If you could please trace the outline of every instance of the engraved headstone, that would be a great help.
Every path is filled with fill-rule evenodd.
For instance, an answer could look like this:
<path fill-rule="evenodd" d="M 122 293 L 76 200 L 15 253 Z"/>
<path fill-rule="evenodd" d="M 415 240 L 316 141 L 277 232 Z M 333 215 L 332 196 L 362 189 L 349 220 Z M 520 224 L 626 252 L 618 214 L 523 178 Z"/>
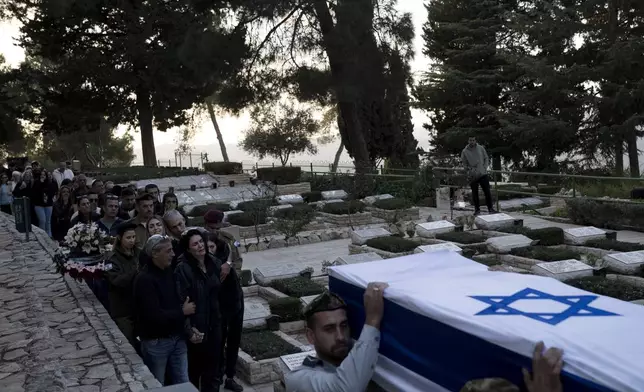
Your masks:
<path fill-rule="evenodd" d="M 606 233 L 604 230 L 594 227 L 591 226 L 587 227 L 583 227 L 564 229 L 564 234 L 565 242 L 569 244 L 576 245 L 582 245 L 591 240 L 602 239 L 606 238 Z"/>
<path fill-rule="evenodd" d="M 538 275 L 550 277 L 562 281 L 586 277 L 593 276 L 593 268 L 586 264 L 578 260 L 570 259 L 572 260 L 566 260 L 542 263 L 533 266 L 532 272 Z"/>
<path fill-rule="evenodd" d="M 451 205 L 450 192 L 450 187 L 442 187 L 436 189 L 436 202 L 438 210 L 449 210 Z"/>
<path fill-rule="evenodd" d="M 374 252 L 370 252 L 368 253 L 363 253 L 345 256 L 341 256 L 336 259 L 333 263 L 333 265 L 341 265 L 356 264 L 373 261 L 382 260 L 381 256 Z"/>
<path fill-rule="evenodd" d="M 268 307 L 260 302 L 246 301 L 244 308 L 244 318 L 243 322 L 244 328 L 258 327 L 266 324 L 266 318 L 270 316 L 270 311 Z"/>
<path fill-rule="evenodd" d="M 378 228 L 374 229 L 368 229 L 354 230 L 350 232 L 350 237 L 353 245 L 363 245 L 370 239 L 381 237 L 391 236 L 392 234 L 387 230 L 383 228 Z"/>
<path fill-rule="evenodd" d="M 306 266 L 302 266 L 301 264 L 291 263 L 287 263 L 285 264 L 276 264 L 257 267 L 253 271 L 253 276 L 256 282 L 261 286 L 265 286 L 274 280 L 290 278 L 300 276 L 300 274 L 306 270 Z"/>
<path fill-rule="evenodd" d="M 420 246 L 414 249 L 414 253 L 431 253 L 443 251 L 449 251 L 458 253 L 462 255 L 462 249 L 458 246 L 450 242 L 444 243 Z"/>
<path fill-rule="evenodd" d="M 364 199 L 365 204 L 369 205 L 373 205 L 376 201 L 390 199 L 394 198 L 395 197 L 389 194 L 382 194 L 384 195 L 379 195 L 369 196 Z"/>
<path fill-rule="evenodd" d="M 494 253 L 509 253 L 513 249 L 518 248 L 527 247 L 531 245 L 533 241 L 529 238 L 523 235 L 511 235 L 507 236 L 493 237 L 487 240 L 486 243 L 489 250 Z"/>
<path fill-rule="evenodd" d="M 298 194 L 292 194 L 290 195 L 282 195 L 277 197 L 277 200 L 279 204 L 283 205 L 290 204 L 290 205 L 297 204 L 303 204 L 304 200 L 302 196 Z"/>
<path fill-rule="evenodd" d="M 342 199 L 346 199 L 349 195 L 343 190 L 333 190 L 331 191 L 326 191 L 322 192 L 322 196 L 324 200 Z"/>
<path fill-rule="evenodd" d="M 316 351 L 309 351 L 305 352 L 281 356 L 280 359 L 285 366 L 291 371 L 301 366 L 306 357 L 310 356 L 312 357 L 316 357 Z"/>
<path fill-rule="evenodd" d="M 507 214 L 501 213 L 496 214 L 484 215 L 480 215 L 475 218 L 475 222 L 476 226 L 480 229 L 487 230 L 496 230 L 505 227 L 514 226 L 514 218 Z"/>
<path fill-rule="evenodd" d="M 452 223 L 448 221 L 444 220 L 429 222 L 418 224 L 416 226 L 416 234 L 421 237 L 426 238 L 434 238 L 438 234 L 454 231 L 456 226 Z"/>
<path fill-rule="evenodd" d="M 634 274 L 639 273 L 644 265 L 644 251 L 632 251 L 634 252 L 615 253 L 604 256 L 604 260 L 608 263 L 608 268 L 619 273 L 626 274 Z"/>

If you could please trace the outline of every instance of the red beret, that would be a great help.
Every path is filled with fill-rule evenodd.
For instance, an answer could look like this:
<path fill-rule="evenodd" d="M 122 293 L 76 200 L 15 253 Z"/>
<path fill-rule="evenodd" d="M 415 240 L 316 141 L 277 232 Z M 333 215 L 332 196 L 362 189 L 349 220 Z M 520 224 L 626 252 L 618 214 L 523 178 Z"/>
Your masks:
<path fill-rule="evenodd" d="M 207 223 L 221 223 L 223 220 L 224 216 L 223 212 L 222 212 L 218 210 L 209 210 L 204 216 L 204 221 Z"/>

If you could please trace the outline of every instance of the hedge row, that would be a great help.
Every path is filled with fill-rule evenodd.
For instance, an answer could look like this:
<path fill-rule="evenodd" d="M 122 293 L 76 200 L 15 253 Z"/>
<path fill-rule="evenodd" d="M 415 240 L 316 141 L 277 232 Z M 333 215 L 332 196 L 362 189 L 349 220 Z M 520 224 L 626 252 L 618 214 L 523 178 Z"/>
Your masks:
<path fill-rule="evenodd" d="M 563 229 L 556 227 L 550 227 L 538 229 L 530 229 L 526 227 L 516 226 L 500 228 L 499 231 L 514 234 L 521 234 L 533 240 L 540 240 L 539 245 L 548 246 L 560 245 L 564 244 L 564 233 Z"/>
<path fill-rule="evenodd" d="M 578 198 L 566 199 L 566 204 L 569 218 L 575 223 L 581 225 L 586 225 L 617 230 L 632 228 L 640 231 L 644 231 L 644 203 L 633 204 L 629 204 L 611 201 L 603 201 L 587 200 Z"/>
<path fill-rule="evenodd" d="M 386 210 L 401 210 L 411 208 L 413 205 L 409 200 L 400 198 L 393 198 L 387 199 L 377 200 L 373 205 L 374 207 Z"/>
<path fill-rule="evenodd" d="M 510 253 L 513 255 L 547 262 L 557 261 L 574 259 L 581 260 L 581 256 L 578 252 L 567 249 L 559 249 L 542 246 L 533 246 L 535 247 L 517 248 L 513 249 Z"/>
<path fill-rule="evenodd" d="M 285 279 L 275 280 L 270 283 L 271 287 L 289 296 L 298 298 L 308 296 L 321 294 L 325 291 L 325 287 L 309 279 L 302 277 L 294 277 Z"/>
<path fill-rule="evenodd" d="M 211 172 L 216 175 L 226 175 L 243 174 L 243 167 L 242 163 L 238 162 L 209 162 L 204 164 L 204 169 L 209 172 Z"/>
<path fill-rule="evenodd" d="M 470 244 L 481 243 L 485 242 L 487 238 L 483 236 L 467 232 L 449 232 L 447 233 L 441 233 L 436 235 L 436 238 L 440 240 L 458 243 L 463 244 Z"/>
<path fill-rule="evenodd" d="M 274 199 L 265 198 L 263 199 L 258 199 L 242 202 L 237 205 L 236 209 L 246 212 L 263 212 L 267 211 L 270 206 L 274 206 L 278 204 Z"/>
<path fill-rule="evenodd" d="M 279 185 L 298 183 L 300 182 L 301 174 L 301 167 L 292 167 L 287 166 L 283 167 L 279 167 L 261 168 L 257 169 L 257 177 L 259 180 L 271 182 L 274 184 Z"/>
<path fill-rule="evenodd" d="M 301 320 L 303 317 L 302 310 L 302 306 L 300 298 L 290 297 L 288 297 L 273 299 L 269 301 L 269 305 L 271 313 L 280 317 L 280 322 L 289 322 Z"/>
<path fill-rule="evenodd" d="M 625 301 L 632 301 L 644 298 L 644 288 L 638 287 L 619 280 L 610 280 L 604 277 L 589 277 L 565 282 L 574 287 L 600 295 L 616 298 Z"/>
<path fill-rule="evenodd" d="M 413 251 L 419 245 L 415 242 L 407 239 L 393 236 L 388 237 L 383 237 L 373 238 L 366 241 L 366 245 L 373 248 L 393 253 L 401 253 Z"/>
<path fill-rule="evenodd" d="M 624 242 L 615 240 L 603 239 L 596 240 L 587 241 L 584 246 L 596 248 L 605 250 L 621 252 L 628 252 L 644 250 L 644 245 L 637 243 Z"/>
<path fill-rule="evenodd" d="M 243 212 L 245 213 L 233 214 L 228 216 L 228 221 L 231 225 L 235 225 L 245 227 L 251 227 L 256 225 L 254 224 L 264 224 L 267 222 L 267 218 L 266 213 L 258 212 Z"/>
<path fill-rule="evenodd" d="M 284 355 L 294 354 L 302 351 L 299 348 L 286 341 L 270 331 L 263 330 L 261 331 L 257 331 L 244 333 L 241 339 L 240 348 L 254 359 L 258 361 L 264 359 L 277 358 Z"/>
<path fill-rule="evenodd" d="M 295 205 L 291 208 L 283 209 L 276 210 L 273 214 L 275 218 L 292 220 L 299 219 L 303 219 L 308 216 L 314 214 L 315 210 L 312 206 L 304 204 L 302 205 Z"/>
<path fill-rule="evenodd" d="M 348 202 L 328 203 L 324 205 L 322 210 L 323 212 L 335 215 L 345 215 L 359 213 L 363 212 L 365 209 L 365 204 L 359 201 L 350 201 Z"/>

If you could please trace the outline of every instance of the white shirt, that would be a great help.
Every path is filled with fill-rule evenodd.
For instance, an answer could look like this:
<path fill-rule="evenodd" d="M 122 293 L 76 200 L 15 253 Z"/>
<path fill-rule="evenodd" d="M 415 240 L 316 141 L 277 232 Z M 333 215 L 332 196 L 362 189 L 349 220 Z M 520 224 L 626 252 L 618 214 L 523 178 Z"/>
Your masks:
<path fill-rule="evenodd" d="M 74 178 L 74 174 L 72 170 L 68 169 L 66 169 L 62 172 L 61 173 L 60 169 L 55 169 L 52 173 L 53 178 L 57 181 L 58 185 L 60 186 L 63 180 L 67 179 L 71 180 Z"/>

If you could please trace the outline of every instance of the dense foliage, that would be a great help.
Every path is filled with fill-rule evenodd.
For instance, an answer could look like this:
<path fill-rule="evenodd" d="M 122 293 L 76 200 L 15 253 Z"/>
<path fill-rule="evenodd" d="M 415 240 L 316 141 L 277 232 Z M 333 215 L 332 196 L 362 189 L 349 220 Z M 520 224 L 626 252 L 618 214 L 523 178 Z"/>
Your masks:
<path fill-rule="evenodd" d="M 358 201 L 349 201 L 347 202 L 328 203 L 323 206 L 322 212 L 335 215 L 346 215 L 360 213 L 364 211 L 366 206 L 362 202 Z"/>
<path fill-rule="evenodd" d="M 288 297 L 278 298 L 270 300 L 269 303 L 271 314 L 276 315 L 280 317 L 280 322 L 289 322 L 301 320 L 303 318 L 302 309 L 302 304 L 300 298 L 292 297 Z"/>
<path fill-rule="evenodd" d="M 615 298 L 625 301 L 632 301 L 644 298 L 644 288 L 621 281 L 612 279 L 608 279 L 604 277 L 589 277 L 568 281 L 565 283 L 577 288 L 597 294 Z"/>
<path fill-rule="evenodd" d="M 324 286 L 304 277 L 296 277 L 292 278 L 282 279 L 272 281 L 270 284 L 271 287 L 287 295 L 298 298 L 308 296 L 322 294 L 325 290 Z"/>
<path fill-rule="evenodd" d="M 265 359 L 279 358 L 280 356 L 298 353 L 302 351 L 301 350 L 272 332 L 267 330 L 263 330 L 244 333 L 241 338 L 240 349 L 244 352 L 251 356 L 254 360 L 259 361 Z"/>
<path fill-rule="evenodd" d="M 436 235 L 436 238 L 440 240 L 458 243 L 461 244 L 469 244 L 484 243 L 487 238 L 481 235 L 471 233 L 467 232 L 449 232 L 447 233 L 441 233 Z"/>
<path fill-rule="evenodd" d="M 510 253 L 516 256 L 539 260 L 546 262 L 568 260 L 575 259 L 580 260 L 582 256 L 578 252 L 566 249 L 562 249 L 539 246 L 533 246 L 535 247 L 514 248 Z"/>
<path fill-rule="evenodd" d="M 373 248 L 393 253 L 403 253 L 412 252 L 417 246 L 418 248 L 418 243 L 407 239 L 394 236 L 387 237 L 383 237 L 373 238 L 366 241 L 366 245 Z"/>

